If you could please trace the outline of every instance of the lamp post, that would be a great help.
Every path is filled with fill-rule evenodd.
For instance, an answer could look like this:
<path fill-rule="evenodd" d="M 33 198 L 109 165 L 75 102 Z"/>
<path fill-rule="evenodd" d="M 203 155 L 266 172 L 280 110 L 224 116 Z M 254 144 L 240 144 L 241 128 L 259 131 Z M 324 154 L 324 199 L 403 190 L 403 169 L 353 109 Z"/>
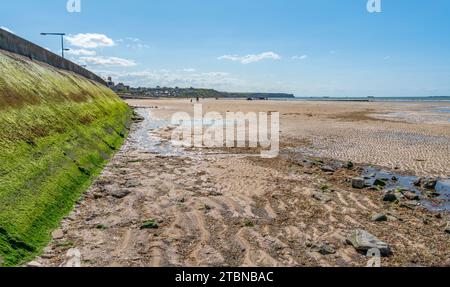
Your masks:
<path fill-rule="evenodd" d="M 61 44 L 62 54 L 62 58 L 64 58 L 64 52 L 69 50 L 70 49 L 65 49 L 64 46 L 64 36 L 67 34 L 63 33 L 41 33 L 42 36 L 48 36 L 46 35 L 56 36 L 60 36 L 61 38 Z"/>

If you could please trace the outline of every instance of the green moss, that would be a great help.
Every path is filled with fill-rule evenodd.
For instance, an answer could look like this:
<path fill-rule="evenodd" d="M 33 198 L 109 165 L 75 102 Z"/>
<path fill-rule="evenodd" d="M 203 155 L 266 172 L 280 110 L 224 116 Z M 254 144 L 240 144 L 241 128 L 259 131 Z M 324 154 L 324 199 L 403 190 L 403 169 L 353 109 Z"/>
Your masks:
<path fill-rule="evenodd" d="M 109 228 L 105 225 L 103 224 L 98 224 L 96 227 L 96 229 L 103 230 L 105 230 Z"/>
<path fill-rule="evenodd" d="M 44 64 L 33 62 L 22 57 L 1 51 L 0 56 L 0 255 L 5 266 L 12 266 L 20 264 L 39 254 L 51 238 L 51 231 L 57 227 L 62 218 L 69 213 L 80 196 L 90 185 L 93 179 L 100 173 L 108 159 L 118 150 L 126 137 L 131 114 L 130 108 L 109 89 L 101 85 L 71 73 L 58 70 Z"/>
<path fill-rule="evenodd" d="M 146 221 L 141 225 L 140 229 L 156 229 L 158 228 L 158 224 L 154 221 L 156 220 L 151 219 Z"/>
<path fill-rule="evenodd" d="M 250 220 L 249 219 L 245 219 L 243 223 L 245 227 L 253 227 L 255 226 L 254 223 Z"/>

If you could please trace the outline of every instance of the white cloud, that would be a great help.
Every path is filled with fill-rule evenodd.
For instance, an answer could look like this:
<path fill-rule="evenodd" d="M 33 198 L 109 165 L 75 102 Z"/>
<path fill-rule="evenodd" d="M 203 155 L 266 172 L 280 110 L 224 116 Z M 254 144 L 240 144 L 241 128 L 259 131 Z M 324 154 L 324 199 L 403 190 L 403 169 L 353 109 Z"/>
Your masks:
<path fill-rule="evenodd" d="M 13 31 L 8 28 L 4 26 L 0 26 L 0 28 L 10 33 L 15 34 Z"/>
<path fill-rule="evenodd" d="M 95 65 L 100 66 L 106 66 L 113 67 L 111 66 L 124 67 L 132 67 L 137 65 L 134 61 L 116 57 L 104 57 L 100 56 L 98 57 L 80 57 L 78 60 L 87 64 Z"/>
<path fill-rule="evenodd" d="M 232 55 L 226 55 L 219 57 L 218 56 L 218 60 L 226 60 L 235 61 L 239 62 L 243 64 L 248 64 L 256 62 L 263 60 L 268 59 L 278 60 L 281 59 L 281 56 L 273 52 L 263 52 L 265 53 L 257 54 L 253 54 L 244 56 Z"/>
<path fill-rule="evenodd" d="M 126 40 L 134 42 L 140 42 L 141 40 L 139 38 L 127 37 Z"/>
<path fill-rule="evenodd" d="M 150 46 L 144 43 L 141 39 L 132 37 L 127 37 L 125 38 L 116 40 L 115 42 L 119 43 L 123 43 L 126 48 L 130 49 L 139 50 L 146 49 L 150 48 Z"/>
<path fill-rule="evenodd" d="M 79 49 L 69 49 L 71 50 L 67 51 L 67 54 L 77 56 L 94 56 L 96 55 L 96 51 L 91 50 Z"/>
<path fill-rule="evenodd" d="M 300 55 L 302 56 L 295 55 L 297 56 L 293 56 L 292 59 L 295 60 L 304 60 L 308 58 L 308 56 L 306 55 Z"/>
<path fill-rule="evenodd" d="M 83 34 L 71 35 L 66 37 L 67 41 L 73 46 L 84 48 L 89 48 L 93 49 L 101 47 L 110 47 L 115 45 L 114 41 L 105 35 L 103 34 L 89 33 L 85 33 L 87 34 Z"/>
<path fill-rule="evenodd" d="M 222 72 L 186 72 L 182 69 L 178 70 L 167 70 L 147 70 L 132 72 L 122 72 L 99 70 L 95 70 L 96 73 L 104 77 L 112 76 L 115 82 L 123 82 L 129 85 L 137 87 L 140 86 L 153 87 L 155 86 L 182 87 L 215 88 L 221 90 L 232 89 L 241 90 L 242 86 L 243 88 L 249 85 L 240 79 L 235 78 L 228 73 Z"/>
<path fill-rule="evenodd" d="M 133 42 L 132 44 L 128 44 L 127 43 L 126 48 L 138 50 L 136 49 L 147 49 L 151 47 L 145 44 Z"/>
<path fill-rule="evenodd" d="M 189 72 L 188 73 L 194 72 L 197 70 L 193 68 L 186 68 L 182 70 L 185 72 Z"/>

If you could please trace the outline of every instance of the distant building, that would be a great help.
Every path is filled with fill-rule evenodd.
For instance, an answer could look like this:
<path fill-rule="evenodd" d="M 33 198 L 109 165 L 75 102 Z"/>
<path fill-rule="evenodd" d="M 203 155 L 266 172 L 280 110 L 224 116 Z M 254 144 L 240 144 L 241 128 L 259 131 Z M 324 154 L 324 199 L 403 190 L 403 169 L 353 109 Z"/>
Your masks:
<path fill-rule="evenodd" d="M 112 80 L 112 78 L 110 77 L 108 77 L 107 86 L 112 89 L 114 88 L 115 84 Z"/>
<path fill-rule="evenodd" d="M 130 90 L 130 86 L 125 85 L 122 83 L 118 83 L 120 84 L 115 85 L 113 89 L 114 91 L 119 92 L 129 92 Z"/>

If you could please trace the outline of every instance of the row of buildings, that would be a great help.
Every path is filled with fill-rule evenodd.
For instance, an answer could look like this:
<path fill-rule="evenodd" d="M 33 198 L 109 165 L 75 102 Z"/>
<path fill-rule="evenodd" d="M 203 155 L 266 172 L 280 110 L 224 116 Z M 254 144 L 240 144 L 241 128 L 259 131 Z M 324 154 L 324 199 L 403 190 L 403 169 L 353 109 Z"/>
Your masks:
<path fill-rule="evenodd" d="M 126 94 L 130 94 L 131 96 L 156 97 L 179 97 L 183 95 L 188 89 L 181 89 L 177 87 L 173 88 L 162 87 L 158 86 L 155 88 L 148 88 L 142 87 L 134 88 L 129 86 L 122 83 L 115 84 L 109 76 L 107 82 L 108 87 L 118 93 Z M 193 90 L 195 88 L 189 88 Z"/>
<path fill-rule="evenodd" d="M 126 93 L 130 91 L 130 86 L 128 86 L 122 83 L 118 83 L 117 85 L 113 82 L 111 77 L 108 77 L 107 84 L 107 86 L 116 92 L 122 93 Z"/>

